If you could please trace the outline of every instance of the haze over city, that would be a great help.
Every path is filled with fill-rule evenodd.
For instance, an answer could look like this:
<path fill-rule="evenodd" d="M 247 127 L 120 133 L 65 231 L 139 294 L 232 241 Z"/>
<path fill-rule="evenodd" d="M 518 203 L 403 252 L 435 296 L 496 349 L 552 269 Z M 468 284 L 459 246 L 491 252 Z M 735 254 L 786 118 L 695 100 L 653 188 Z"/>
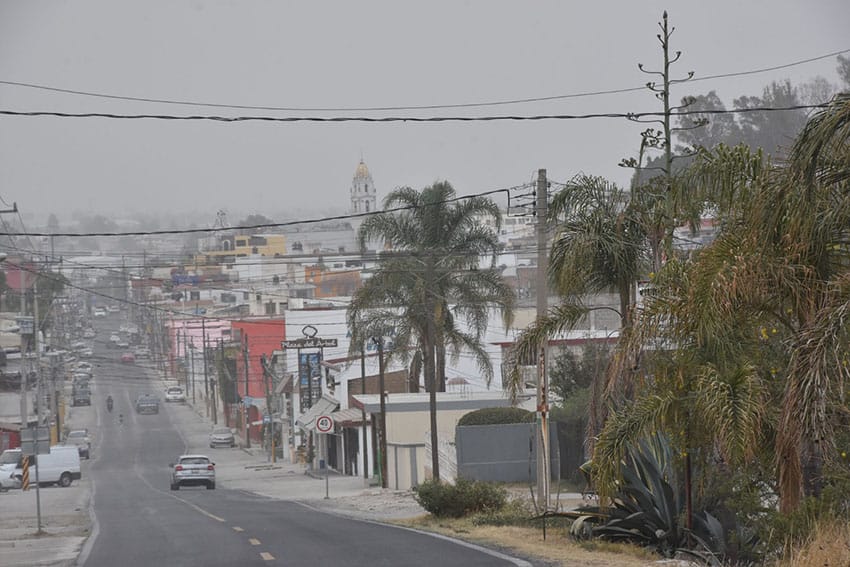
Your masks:
<path fill-rule="evenodd" d="M 669 7 L 663 3 L 474 2 L 240 3 L 3 2 L 0 6 L 0 81 L 118 96 L 233 105 L 300 108 L 304 111 L 166 104 L 104 98 L 0 83 L 0 110 L 81 113 L 302 117 L 415 117 L 617 113 L 661 110 L 648 90 L 510 105 L 368 111 L 361 108 L 468 104 L 642 87 L 649 78 L 636 67 L 661 68 L 657 23 L 666 8 L 675 31 L 671 45 L 683 55 L 671 69 L 678 78 L 694 70 L 695 78 L 775 67 L 847 49 L 850 5 L 840 0 L 807 3 L 785 0 L 778 2 L 681 2 Z M 52 212 L 64 221 L 74 212 L 120 217 L 135 213 L 195 215 L 212 223 L 217 209 L 230 211 L 232 221 L 256 211 L 274 218 L 345 211 L 353 172 L 361 158 L 368 164 L 381 197 L 397 186 L 420 188 L 441 178 L 450 181 L 461 195 L 529 182 L 537 168 L 547 168 L 551 178 L 564 181 L 580 172 L 602 175 L 624 185 L 632 173 L 616 164 L 637 152 L 642 126 L 623 119 L 413 123 L 222 122 L 4 116 L 0 133 L 0 197 L 17 203 L 25 218 L 41 222 Z M 769 82 L 789 79 L 796 85 L 820 76 L 836 84 L 835 56 L 773 71 L 675 86 L 674 99 L 715 90 L 727 105 L 741 95 L 758 96 Z"/>

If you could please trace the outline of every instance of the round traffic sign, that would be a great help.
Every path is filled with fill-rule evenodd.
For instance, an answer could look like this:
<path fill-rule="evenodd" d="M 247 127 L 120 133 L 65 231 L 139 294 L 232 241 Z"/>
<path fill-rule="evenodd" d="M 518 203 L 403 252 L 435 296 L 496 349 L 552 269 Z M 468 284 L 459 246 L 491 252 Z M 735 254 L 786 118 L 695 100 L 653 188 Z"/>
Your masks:
<path fill-rule="evenodd" d="M 333 421 L 331 417 L 326 415 L 321 415 L 316 420 L 316 428 L 319 432 L 324 433 L 330 432 L 333 428 Z"/>

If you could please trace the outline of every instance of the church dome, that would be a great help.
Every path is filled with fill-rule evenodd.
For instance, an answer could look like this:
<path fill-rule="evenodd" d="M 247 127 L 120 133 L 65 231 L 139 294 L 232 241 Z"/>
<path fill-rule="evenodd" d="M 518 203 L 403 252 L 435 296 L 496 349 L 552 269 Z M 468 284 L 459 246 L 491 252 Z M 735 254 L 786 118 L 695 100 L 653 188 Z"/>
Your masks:
<path fill-rule="evenodd" d="M 354 178 L 366 178 L 370 177 L 370 173 L 367 166 L 362 159 L 361 159 L 355 171 Z"/>

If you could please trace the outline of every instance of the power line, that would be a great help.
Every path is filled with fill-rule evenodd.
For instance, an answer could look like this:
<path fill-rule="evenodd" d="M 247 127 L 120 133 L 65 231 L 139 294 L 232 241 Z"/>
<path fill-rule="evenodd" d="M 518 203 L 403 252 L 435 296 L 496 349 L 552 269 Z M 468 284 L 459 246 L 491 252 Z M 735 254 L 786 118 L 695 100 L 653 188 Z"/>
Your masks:
<path fill-rule="evenodd" d="M 46 236 L 67 237 L 104 237 L 143 236 L 173 234 L 208 233 L 215 233 L 225 231 L 288 227 L 300 225 L 321 223 L 330 221 L 369 217 L 378 215 L 415 209 L 421 206 L 437 206 L 457 202 L 468 199 L 504 193 L 510 197 L 510 193 L 519 189 L 526 188 L 529 184 L 523 184 L 515 186 L 490 190 L 469 195 L 459 196 L 437 202 L 424 205 L 405 205 L 377 211 L 358 213 L 350 213 L 336 216 L 278 223 L 268 223 L 238 227 L 221 227 L 182 229 L 172 229 L 148 231 L 78 233 L 66 232 L 44 233 L 43 232 L 25 233 L 0 232 L 0 236 L 16 236 L 25 235 L 29 237 L 35 236 L 42 237 Z M 332 252 L 324 255 L 333 256 Z"/>
<path fill-rule="evenodd" d="M 580 92 L 547 96 L 464 103 L 420 105 L 348 107 L 309 107 L 231 104 L 211 102 L 132 96 L 73 89 L 33 83 L 7 80 L 0 80 L 0 84 L 66 94 L 104 99 L 161 104 L 242 110 L 305 112 L 350 112 L 428 110 L 487 107 L 544 102 L 640 91 L 645 90 L 646 86 Z M 850 49 L 846 49 L 783 64 L 744 71 L 725 73 L 692 78 L 690 82 L 704 81 L 757 74 L 784 69 L 809 63 L 847 53 Z"/>
<path fill-rule="evenodd" d="M 295 116 L 282 117 L 255 115 L 251 116 L 187 115 L 104 113 L 102 112 L 74 113 L 54 111 L 24 111 L 0 110 L 0 115 L 22 117 L 89 118 L 128 120 L 208 121 L 227 123 L 250 122 L 293 123 L 303 122 L 326 123 L 347 123 L 352 122 L 375 123 L 395 123 L 399 122 L 420 123 L 464 122 L 515 122 L 557 120 L 586 120 L 604 118 L 619 119 L 664 118 L 665 112 L 620 112 L 577 114 L 505 115 L 481 116 L 451 116 L 405 117 L 401 116 L 379 117 L 357 116 L 353 117 L 337 116 L 324 117 L 318 116 L 299 117 Z M 793 105 L 781 107 L 762 107 L 687 111 L 682 110 L 668 114 L 672 117 L 713 114 L 740 114 L 754 112 L 775 112 L 826 108 L 828 103 L 809 105 Z"/>

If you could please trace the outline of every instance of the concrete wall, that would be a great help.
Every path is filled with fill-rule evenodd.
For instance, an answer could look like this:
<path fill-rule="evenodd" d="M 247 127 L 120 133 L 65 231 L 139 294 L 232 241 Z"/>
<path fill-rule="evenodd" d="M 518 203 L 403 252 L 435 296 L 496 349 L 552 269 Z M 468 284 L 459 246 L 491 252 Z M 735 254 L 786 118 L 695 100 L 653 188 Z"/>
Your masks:
<path fill-rule="evenodd" d="M 456 441 L 458 476 L 476 480 L 506 482 L 533 482 L 536 478 L 536 462 L 535 423 L 530 423 L 514 424 L 463 426 L 457 427 Z M 559 476 L 560 470 L 557 431 L 557 426 L 550 428 L 550 477 L 556 480 Z"/>

